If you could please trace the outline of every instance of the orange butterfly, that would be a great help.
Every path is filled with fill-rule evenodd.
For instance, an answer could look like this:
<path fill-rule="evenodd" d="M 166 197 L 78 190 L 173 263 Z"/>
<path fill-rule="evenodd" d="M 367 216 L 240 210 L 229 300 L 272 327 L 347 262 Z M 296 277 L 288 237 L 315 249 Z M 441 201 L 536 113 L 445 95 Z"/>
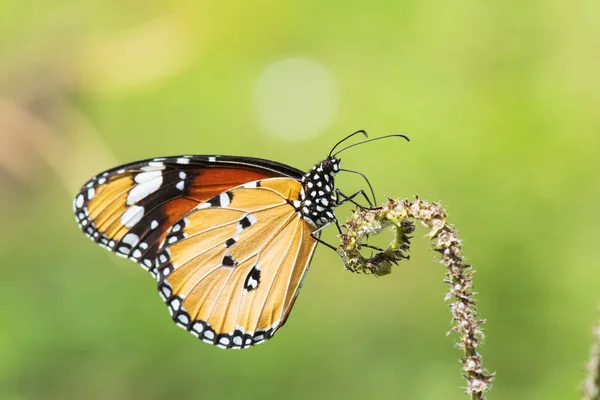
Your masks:
<path fill-rule="evenodd" d="M 333 153 L 336 147 L 345 140 L 362 131 L 357 131 L 337 143 L 326 158 L 306 173 L 286 165 L 258 158 L 223 156 L 181 156 L 149 159 L 120 166 L 93 177 L 81 188 L 73 203 L 76 219 L 83 232 L 95 242 L 120 256 L 132 259 L 150 272 L 158 281 L 158 290 L 176 323 L 205 342 L 224 348 L 242 349 L 267 341 L 285 322 L 292 308 L 318 242 L 334 247 L 320 240 L 320 230 L 333 223 L 342 231 L 334 213 L 335 207 L 347 201 L 357 204 L 353 199 L 360 194 L 371 204 L 370 200 L 362 190 L 350 196 L 343 195 L 334 185 L 334 177 L 341 169 L 337 153 L 356 145 L 392 136 L 408 137 L 401 135 L 389 135 L 353 144 Z"/>

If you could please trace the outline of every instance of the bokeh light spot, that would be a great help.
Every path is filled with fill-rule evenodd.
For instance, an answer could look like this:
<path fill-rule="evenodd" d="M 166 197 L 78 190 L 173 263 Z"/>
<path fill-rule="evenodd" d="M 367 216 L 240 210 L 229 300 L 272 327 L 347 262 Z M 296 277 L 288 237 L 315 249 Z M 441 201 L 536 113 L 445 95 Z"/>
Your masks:
<path fill-rule="evenodd" d="M 260 128 L 272 135 L 290 140 L 301 140 L 317 135 L 331 122 L 337 111 L 338 105 L 338 90 L 333 76 L 327 67 L 315 61 L 304 58 L 290 58 L 273 63 L 265 69 L 257 83 L 255 93 L 255 101 Z"/>

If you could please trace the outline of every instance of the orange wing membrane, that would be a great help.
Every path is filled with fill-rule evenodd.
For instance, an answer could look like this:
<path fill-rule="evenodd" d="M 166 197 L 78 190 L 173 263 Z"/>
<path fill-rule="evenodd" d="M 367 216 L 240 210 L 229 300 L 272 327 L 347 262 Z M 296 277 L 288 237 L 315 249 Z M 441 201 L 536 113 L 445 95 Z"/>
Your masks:
<path fill-rule="evenodd" d="M 170 229 L 158 253 L 158 271 L 159 291 L 176 323 L 204 341 L 225 348 L 245 348 L 268 340 L 285 321 L 293 305 L 317 243 L 312 234 L 315 229 L 292 204 L 302 196 L 303 188 L 299 180 L 288 178 L 273 178 L 250 183 L 224 192 L 197 206 Z"/>
<path fill-rule="evenodd" d="M 302 176 L 302 171 L 271 161 L 245 157 L 211 156 L 177 156 L 165 158 L 157 158 L 124 165 L 102 173 L 88 181 L 80 190 L 73 203 L 76 219 L 83 232 L 95 242 L 120 256 L 132 259 L 155 275 L 155 262 L 158 246 L 164 239 L 168 230 L 187 213 L 198 205 L 231 188 L 250 182 L 275 177 L 288 177 L 297 179 Z"/>

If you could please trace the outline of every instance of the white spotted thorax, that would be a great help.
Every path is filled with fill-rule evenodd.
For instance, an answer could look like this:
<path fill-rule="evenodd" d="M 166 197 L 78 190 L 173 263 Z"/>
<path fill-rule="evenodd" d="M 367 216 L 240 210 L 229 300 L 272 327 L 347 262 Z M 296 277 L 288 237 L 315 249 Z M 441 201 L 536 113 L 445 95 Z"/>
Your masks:
<path fill-rule="evenodd" d="M 300 179 L 303 186 L 303 190 L 300 194 L 300 199 L 294 203 L 294 206 L 304 219 L 315 227 L 319 228 L 335 220 L 334 210 L 337 205 L 337 197 L 335 193 L 334 178 L 339 171 L 340 160 L 333 157 L 329 157 L 324 160 L 315 166 Z"/>

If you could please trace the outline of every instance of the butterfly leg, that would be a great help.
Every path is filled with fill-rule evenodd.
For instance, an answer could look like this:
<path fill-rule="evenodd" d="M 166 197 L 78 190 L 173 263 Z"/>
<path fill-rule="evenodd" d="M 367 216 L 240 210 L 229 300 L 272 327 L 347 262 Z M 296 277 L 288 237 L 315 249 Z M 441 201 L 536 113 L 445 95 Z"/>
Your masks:
<path fill-rule="evenodd" d="M 373 205 L 371 201 L 363 190 L 360 190 L 353 194 L 348 196 L 343 193 L 338 189 L 336 189 L 336 194 L 338 198 L 337 201 L 338 206 L 347 202 L 350 202 L 358 207 L 362 209 L 373 209 Z M 366 207 L 358 203 L 353 199 L 360 195 L 363 196 L 369 204 L 369 207 Z"/>
<path fill-rule="evenodd" d="M 339 255 L 343 262 L 347 270 L 349 268 L 348 264 L 343 253 L 334 246 L 320 239 L 319 235 L 320 231 L 328 226 L 333 222 L 330 222 L 320 227 L 311 233 L 311 236 L 318 242 L 324 245 L 333 250 Z M 335 222 L 340 233 L 341 235 L 342 231 L 341 226 L 337 220 L 335 218 Z"/>

